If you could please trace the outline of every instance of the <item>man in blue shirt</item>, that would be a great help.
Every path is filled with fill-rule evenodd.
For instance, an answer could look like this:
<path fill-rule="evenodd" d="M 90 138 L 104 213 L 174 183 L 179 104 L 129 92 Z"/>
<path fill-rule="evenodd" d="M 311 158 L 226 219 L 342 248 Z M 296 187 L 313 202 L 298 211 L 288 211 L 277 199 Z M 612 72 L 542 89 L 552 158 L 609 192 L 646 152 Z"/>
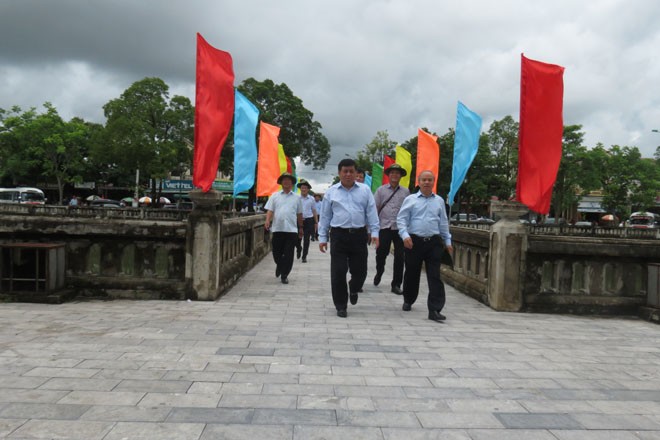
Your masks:
<path fill-rule="evenodd" d="M 362 287 L 366 277 L 368 243 L 373 243 L 377 248 L 379 241 L 379 221 L 373 196 L 369 187 L 356 181 L 356 162 L 352 159 L 344 159 L 338 163 L 339 182 L 328 189 L 324 196 L 320 214 L 319 235 L 319 248 L 321 252 L 326 253 L 329 234 L 331 241 L 331 286 L 333 301 L 339 317 L 347 318 L 347 306 L 350 291 L 350 303 L 356 305 L 358 298 L 358 292 Z M 351 279 L 347 286 L 346 275 L 349 270 L 351 274 Z M 371 237 L 366 234 L 368 226 Z"/>
<path fill-rule="evenodd" d="M 422 263 L 425 264 L 426 273 L 429 290 L 427 304 L 429 312 L 428 318 L 435 321 L 444 321 L 446 317 L 441 312 L 445 304 L 445 292 L 444 285 L 440 278 L 440 265 L 443 252 L 453 253 L 444 200 L 439 196 L 433 193 L 435 186 L 435 177 L 431 171 L 423 171 L 419 176 L 418 180 L 420 191 L 405 198 L 397 217 L 397 226 L 404 245 L 405 259 L 405 271 L 403 285 L 403 292 L 404 302 L 401 310 L 410 311 L 418 296 Z"/>

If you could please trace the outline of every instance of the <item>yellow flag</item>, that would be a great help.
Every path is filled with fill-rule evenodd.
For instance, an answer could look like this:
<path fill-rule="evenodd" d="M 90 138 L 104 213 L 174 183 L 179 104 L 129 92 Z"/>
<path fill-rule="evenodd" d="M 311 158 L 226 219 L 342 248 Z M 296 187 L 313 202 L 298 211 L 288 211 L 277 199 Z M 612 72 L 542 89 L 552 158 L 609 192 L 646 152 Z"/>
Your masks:
<path fill-rule="evenodd" d="M 405 188 L 409 188 L 410 178 L 412 170 L 412 166 L 411 153 L 400 145 L 397 145 L 395 153 L 395 162 L 403 167 L 406 171 L 406 176 L 401 178 L 400 182 L 400 186 Z"/>

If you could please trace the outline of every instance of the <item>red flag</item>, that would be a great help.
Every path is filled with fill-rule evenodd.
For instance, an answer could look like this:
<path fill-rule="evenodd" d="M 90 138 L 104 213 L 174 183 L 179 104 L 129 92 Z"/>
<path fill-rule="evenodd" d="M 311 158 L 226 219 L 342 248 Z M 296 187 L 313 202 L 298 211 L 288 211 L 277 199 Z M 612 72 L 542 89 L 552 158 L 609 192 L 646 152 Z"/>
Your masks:
<path fill-rule="evenodd" d="M 200 188 L 205 192 L 210 190 L 217 173 L 221 151 L 230 130 L 234 111 L 234 76 L 231 55 L 227 52 L 216 49 L 207 43 L 198 32 L 197 41 L 196 87 L 193 174 L 193 185 Z"/>
<path fill-rule="evenodd" d="M 430 170 L 436 178 L 436 185 L 439 178 L 438 174 L 440 155 L 439 146 L 437 142 L 437 136 L 432 135 L 421 129 L 418 129 L 418 145 L 416 167 L 416 185 L 418 185 L 418 178 L 422 171 Z"/>
<path fill-rule="evenodd" d="M 384 158 L 384 162 L 383 166 L 384 172 L 390 166 L 395 163 L 394 159 L 387 155 L 385 155 Z M 389 179 L 388 174 L 384 173 L 383 171 L 382 185 L 387 184 L 389 183 Z"/>
<path fill-rule="evenodd" d="M 278 147 L 278 136 L 281 128 L 260 121 L 259 145 L 257 173 L 257 185 L 256 194 L 258 197 L 269 196 L 278 190 L 277 178 L 281 175 Z"/>
<path fill-rule="evenodd" d="M 552 191 L 561 159 L 563 130 L 563 67 L 531 60 L 521 55 L 521 92 L 519 138 L 519 165 L 516 192 L 516 199 L 534 211 L 543 214 L 549 213 Z"/>

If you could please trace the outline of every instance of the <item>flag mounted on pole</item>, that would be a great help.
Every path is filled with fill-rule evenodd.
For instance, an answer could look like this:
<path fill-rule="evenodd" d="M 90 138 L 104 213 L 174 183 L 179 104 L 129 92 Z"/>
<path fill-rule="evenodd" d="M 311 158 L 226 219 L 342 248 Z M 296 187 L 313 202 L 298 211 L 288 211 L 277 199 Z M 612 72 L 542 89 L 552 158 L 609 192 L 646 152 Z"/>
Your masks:
<path fill-rule="evenodd" d="M 521 54 L 521 85 L 518 175 L 516 189 L 516 199 L 535 212 L 542 214 L 549 214 L 553 186 L 561 160 L 563 131 L 563 67 L 532 60 Z"/>
<path fill-rule="evenodd" d="M 400 181 L 400 186 L 405 188 L 409 188 L 410 181 L 410 177 L 412 173 L 412 162 L 411 153 L 400 145 L 396 146 L 396 154 L 395 158 L 397 164 L 401 165 L 406 171 L 406 176 L 403 176 Z"/>
<path fill-rule="evenodd" d="M 255 171 L 257 160 L 256 133 L 259 111 L 243 94 L 236 90 L 235 95 L 234 138 L 234 177 L 233 194 L 234 198 L 241 192 L 249 190 L 255 184 Z"/>
<path fill-rule="evenodd" d="M 234 111 L 234 76 L 232 59 L 229 53 L 216 49 L 207 43 L 198 32 L 197 37 L 196 83 L 193 172 L 193 186 L 200 188 L 207 193 L 211 188 L 216 176 L 221 152 L 230 130 Z"/>
<path fill-rule="evenodd" d="M 395 160 L 390 157 L 391 156 L 385 155 L 384 156 L 383 170 L 387 170 L 389 167 L 395 163 Z M 389 183 L 389 178 L 387 174 L 383 171 L 382 181 L 381 185 L 384 185 Z"/>
<path fill-rule="evenodd" d="M 375 162 L 374 162 L 372 166 L 372 178 L 371 189 L 373 194 L 382 184 L 383 172 L 383 166 Z"/>
<path fill-rule="evenodd" d="M 482 120 L 480 116 L 469 109 L 459 101 L 457 108 L 457 117 L 454 146 L 454 154 L 452 168 L 452 177 L 449 194 L 447 199 L 448 205 L 453 205 L 455 196 L 464 180 L 468 170 L 477 154 Z"/>
<path fill-rule="evenodd" d="M 440 155 L 439 146 L 437 142 L 438 136 L 432 135 L 421 129 L 418 129 L 418 143 L 416 169 L 416 185 L 418 185 L 418 179 L 421 172 L 429 170 L 433 173 L 436 179 L 436 185 L 439 178 L 438 176 Z"/>
<path fill-rule="evenodd" d="M 260 129 L 258 158 L 257 175 L 257 189 L 256 193 L 257 197 L 268 196 L 277 191 L 278 187 L 277 180 L 281 173 L 280 168 L 278 148 L 278 136 L 281 128 L 260 121 Z"/>

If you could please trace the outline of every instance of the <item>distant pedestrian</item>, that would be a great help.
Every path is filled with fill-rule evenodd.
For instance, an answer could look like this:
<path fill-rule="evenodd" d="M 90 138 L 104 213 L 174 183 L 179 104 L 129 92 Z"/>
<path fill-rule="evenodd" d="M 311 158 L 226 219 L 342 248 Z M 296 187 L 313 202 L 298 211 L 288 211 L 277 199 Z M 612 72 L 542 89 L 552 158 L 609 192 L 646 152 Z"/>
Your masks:
<path fill-rule="evenodd" d="M 272 232 L 272 239 L 271 243 L 273 258 L 276 264 L 276 277 L 281 277 L 282 284 L 289 284 L 288 277 L 293 265 L 294 249 L 299 238 L 303 234 L 302 205 L 300 197 L 292 191 L 297 179 L 292 174 L 284 173 L 278 177 L 277 182 L 283 189 L 271 195 L 265 206 L 266 213 L 265 229 Z"/>
<path fill-rule="evenodd" d="M 404 246 L 397 227 L 397 216 L 404 200 L 410 193 L 408 189 L 399 185 L 400 179 L 408 174 L 401 165 L 394 163 L 384 171 L 390 182 L 381 186 L 377 189 L 374 195 L 376 206 L 379 216 L 380 225 L 379 238 L 379 245 L 376 251 L 376 274 L 374 278 L 374 285 L 378 286 L 384 273 L 386 260 L 390 252 L 392 244 L 394 245 L 393 277 L 391 283 L 391 291 L 398 295 L 402 294 L 401 286 L 403 281 L 404 265 Z"/>
<path fill-rule="evenodd" d="M 369 242 L 378 246 L 379 223 L 374 199 L 370 189 L 366 185 L 356 182 L 356 165 L 353 159 L 344 159 L 338 163 L 339 183 L 332 185 L 324 195 L 320 216 L 319 235 L 319 248 L 321 252 L 326 253 L 329 237 L 331 241 L 331 286 L 333 301 L 339 317 L 346 318 L 349 296 L 351 304 L 355 305 L 358 300 L 358 292 L 364 283 L 367 269 L 367 249 Z M 351 279 L 347 286 L 346 275 L 350 271 Z M 367 225 L 371 230 L 371 238 L 367 234 Z"/>
<path fill-rule="evenodd" d="M 429 291 L 427 305 L 429 313 L 428 318 L 435 321 L 443 321 L 447 318 L 441 313 L 446 303 L 444 285 L 440 277 L 440 268 L 443 252 L 453 253 L 449 228 L 444 201 L 441 197 L 433 193 L 435 186 L 435 175 L 430 171 L 423 171 L 419 176 L 420 191 L 407 197 L 403 203 L 397 217 L 397 224 L 405 249 L 405 271 L 403 285 L 403 292 L 404 302 L 401 310 L 410 311 L 418 296 L 422 264 L 424 262 Z"/>
<path fill-rule="evenodd" d="M 303 179 L 300 179 L 300 181 L 297 185 L 301 192 L 300 197 L 302 204 L 303 227 L 302 250 L 302 263 L 306 263 L 308 254 L 310 241 L 315 234 L 318 218 L 314 198 L 309 193 L 312 187 L 310 183 Z M 297 257 L 300 258 L 301 239 L 299 239 L 297 246 L 298 252 Z"/>

